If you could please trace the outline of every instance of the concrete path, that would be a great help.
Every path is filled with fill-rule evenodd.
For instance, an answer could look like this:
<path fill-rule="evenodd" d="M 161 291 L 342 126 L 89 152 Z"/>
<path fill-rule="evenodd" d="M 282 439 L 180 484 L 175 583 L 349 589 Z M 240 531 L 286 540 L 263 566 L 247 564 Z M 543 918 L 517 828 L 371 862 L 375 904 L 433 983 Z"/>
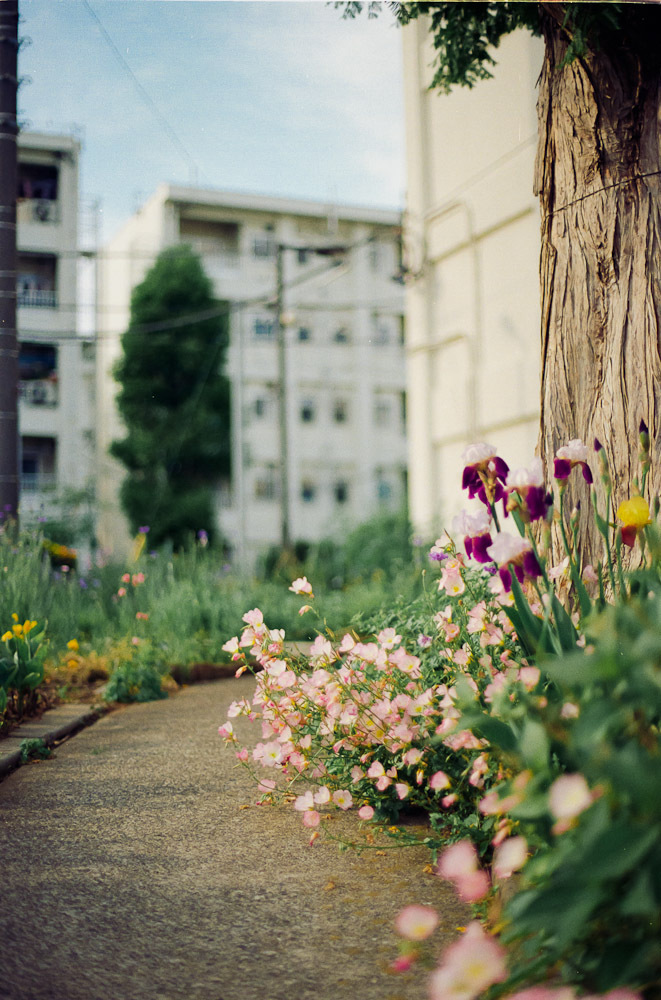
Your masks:
<path fill-rule="evenodd" d="M 429 856 L 425 850 L 342 852 L 328 839 L 308 847 L 309 836 L 290 806 L 256 807 L 254 784 L 216 734 L 231 700 L 250 694 L 254 681 L 246 677 L 188 688 L 169 700 L 121 709 L 105 717 L 58 748 L 53 759 L 22 767 L 0 784 L 0 997 L 4 1000 L 422 1000 L 426 996 L 425 975 L 392 976 L 386 967 L 396 953 L 393 917 L 408 902 L 426 902 L 442 910 L 444 925 L 435 937 L 439 950 L 468 918 L 448 887 L 423 870 Z M 332 828 L 350 838 L 358 827 L 355 813 L 335 820 Z M 240 738 L 258 739 L 257 727 L 238 719 Z"/>

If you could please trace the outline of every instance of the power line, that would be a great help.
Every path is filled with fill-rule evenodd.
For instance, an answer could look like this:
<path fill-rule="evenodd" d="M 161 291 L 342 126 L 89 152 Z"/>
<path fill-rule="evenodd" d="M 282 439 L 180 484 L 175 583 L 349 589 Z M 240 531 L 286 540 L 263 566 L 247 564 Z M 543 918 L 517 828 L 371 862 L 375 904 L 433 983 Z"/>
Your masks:
<path fill-rule="evenodd" d="M 143 101 L 148 107 L 160 125 L 187 160 L 191 171 L 191 182 L 196 183 L 199 175 L 206 176 L 200 171 L 196 162 L 174 129 L 136 76 L 128 63 L 94 10 L 88 0 L 83 0 L 83 5 L 96 23 L 105 41 L 123 70 L 130 79 Z"/>

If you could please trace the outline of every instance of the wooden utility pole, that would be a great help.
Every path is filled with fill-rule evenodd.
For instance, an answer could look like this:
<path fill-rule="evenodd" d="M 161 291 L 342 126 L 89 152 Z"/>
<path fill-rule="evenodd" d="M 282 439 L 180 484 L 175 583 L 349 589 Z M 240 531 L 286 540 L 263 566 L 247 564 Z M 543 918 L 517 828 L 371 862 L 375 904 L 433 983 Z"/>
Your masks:
<path fill-rule="evenodd" d="M 19 494 L 18 457 L 18 346 L 16 324 L 16 201 L 17 179 L 17 102 L 18 0 L 3 0 L 0 4 L 0 511 L 5 516 L 17 517 Z"/>

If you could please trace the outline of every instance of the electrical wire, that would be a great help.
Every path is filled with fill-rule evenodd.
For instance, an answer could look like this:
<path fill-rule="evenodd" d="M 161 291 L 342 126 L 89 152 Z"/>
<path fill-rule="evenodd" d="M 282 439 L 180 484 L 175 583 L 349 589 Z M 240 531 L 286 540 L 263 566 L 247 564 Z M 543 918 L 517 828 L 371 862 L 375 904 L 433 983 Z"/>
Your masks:
<path fill-rule="evenodd" d="M 150 110 L 161 127 L 188 162 L 191 173 L 191 180 L 196 180 L 199 175 L 208 180 L 168 120 L 162 113 L 154 101 L 133 71 L 88 0 L 83 0 L 83 5 L 97 25 L 104 40 L 122 69 L 129 78 L 143 101 Z"/>

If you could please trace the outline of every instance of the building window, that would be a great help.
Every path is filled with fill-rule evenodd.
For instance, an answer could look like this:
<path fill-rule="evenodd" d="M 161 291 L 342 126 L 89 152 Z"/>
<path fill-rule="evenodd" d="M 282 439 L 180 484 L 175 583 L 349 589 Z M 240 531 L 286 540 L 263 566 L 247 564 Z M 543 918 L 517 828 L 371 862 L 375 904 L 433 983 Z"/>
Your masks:
<path fill-rule="evenodd" d="M 381 249 L 378 244 L 371 244 L 369 248 L 369 260 L 370 268 L 375 274 L 379 270 L 381 262 Z"/>
<path fill-rule="evenodd" d="M 311 330 L 307 327 L 300 327 L 298 331 L 298 340 L 302 342 L 311 340 L 312 335 Z"/>
<path fill-rule="evenodd" d="M 278 493 L 278 489 L 275 470 L 269 469 L 257 477 L 255 481 L 254 494 L 256 499 L 262 501 L 273 501 L 277 499 Z"/>
<path fill-rule="evenodd" d="M 45 307 L 52 308 L 57 306 L 56 279 L 56 259 L 54 255 L 19 254 L 17 261 L 17 305 L 35 308 Z"/>
<path fill-rule="evenodd" d="M 259 397 L 254 400 L 253 407 L 253 411 L 256 418 L 260 419 L 266 416 L 267 412 L 267 401 L 264 397 Z"/>
<path fill-rule="evenodd" d="M 275 330 L 273 320 L 257 319 L 254 322 L 254 334 L 257 339 L 262 340 L 270 340 L 274 338 Z"/>
<path fill-rule="evenodd" d="M 384 427 L 390 425 L 391 415 L 391 405 L 389 400 L 381 398 L 376 398 L 374 406 L 374 422 L 376 426 Z"/>
<path fill-rule="evenodd" d="M 348 343 L 350 340 L 350 335 L 349 331 L 347 327 L 340 327 L 334 331 L 333 336 L 333 340 L 335 343 L 342 344 Z"/>
<path fill-rule="evenodd" d="M 309 250 L 304 248 L 299 248 L 297 251 L 297 261 L 300 266 L 304 266 L 308 262 L 309 254 Z"/>
<path fill-rule="evenodd" d="M 384 346 L 390 343 L 390 328 L 388 320 L 375 312 L 372 316 L 372 333 L 371 340 L 375 345 Z"/>
<path fill-rule="evenodd" d="M 349 487 L 347 482 L 343 481 L 338 481 L 334 487 L 334 497 L 337 504 L 343 504 L 349 501 Z"/>
<path fill-rule="evenodd" d="M 315 405 L 313 400 L 308 399 L 303 401 L 300 411 L 300 418 L 303 423 L 312 423 L 315 418 Z"/>
<path fill-rule="evenodd" d="M 48 202 L 57 200 L 58 176 L 58 169 L 54 166 L 37 164 L 21 163 L 18 167 L 17 190 L 17 200 L 23 199 Z"/>
<path fill-rule="evenodd" d="M 315 499 L 317 490 L 315 484 L 306 480 L 301 484 L 301 498 L 303 502 L 308 503 L 313 502 Z"/>
<path fill-rule="evenodd" d="M 376 490 L 379 503 L 387 504 L 392 499 L 393 491 L 390 481 L 384 477 L 384 473 L 378 470 L 376 471 Z"/>
<path fill-rule="evenodd" d="M 345 423 L 348 419 L 348 405 L 346 400 L 342 399 L 335 400 L 333 407 L 333 418 L 336 423 Z"/>
<path fill-rule="evenodd" d="M 260 259 L 270 259 L 276 256 L 276 244 L 273 234 L 266 232 L 253 238 L 253 257 Z"/>
<path fill-rule="evenodd" d="M 21 488 L 27 491 L 35 490 L 55 486 L 56 458 L 56 440 L 51 437 L 38 437 L 26 436 L 21 438 Z"/>
<path fill-rule="evenodd" d="M 407 424 L 407 399 L 406 392 L 402 391 L 400 394 L 400 409 L 401 423 L 403 432 L 406 432 Z"/>

